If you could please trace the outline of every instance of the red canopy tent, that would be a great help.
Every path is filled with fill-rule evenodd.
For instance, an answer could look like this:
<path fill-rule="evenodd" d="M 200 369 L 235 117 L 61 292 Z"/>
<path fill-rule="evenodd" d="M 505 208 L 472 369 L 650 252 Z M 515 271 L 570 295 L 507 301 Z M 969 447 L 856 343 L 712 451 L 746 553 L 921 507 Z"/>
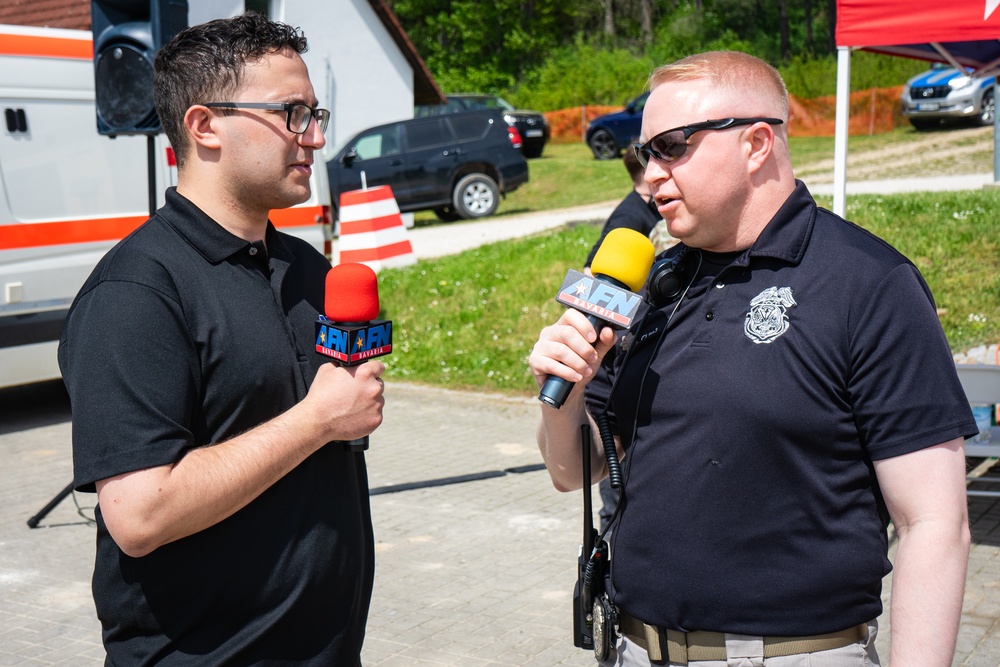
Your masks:
<path fill-rule="evenodd" d="M 1000 67 L 1000 0 L 846 0 L 837 0 L 837 16 L 836 39 L 838 48 L 837 116 L 836 125 L 834 182 L 834 211 L 842 216 L 845 206 L 847 129 L 851 50 L 860 48 L 865 50 L 973 68 L 977 74 L 995 74 Z M 1000 180 L 999 165 L 995 165 L 995 180 Z"/>

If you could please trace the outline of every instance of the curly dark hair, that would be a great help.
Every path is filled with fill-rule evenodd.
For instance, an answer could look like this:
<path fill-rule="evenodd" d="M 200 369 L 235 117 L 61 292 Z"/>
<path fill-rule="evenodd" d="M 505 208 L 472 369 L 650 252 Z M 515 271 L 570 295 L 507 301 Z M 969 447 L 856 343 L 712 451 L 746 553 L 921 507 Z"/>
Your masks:
<path fill-rule="evenodd" d="M 154 60 L 154 100 L 157 114 L 177 157 L 178 165 L 182 165 L 189 149 L 183 126 L 184 115 L 191 106 L 209 101 L 219 101 L 235 93 L 240 86 L 245 65 L 259 60 L 270 53 L 289 48 L 300 54 L 307 50 L 307 41 L 301 30 L 269 19 L 255 12 L 247 12 L 231 18 L 214 20 L 187 28 L 176 35 L 159 50 Z"/>

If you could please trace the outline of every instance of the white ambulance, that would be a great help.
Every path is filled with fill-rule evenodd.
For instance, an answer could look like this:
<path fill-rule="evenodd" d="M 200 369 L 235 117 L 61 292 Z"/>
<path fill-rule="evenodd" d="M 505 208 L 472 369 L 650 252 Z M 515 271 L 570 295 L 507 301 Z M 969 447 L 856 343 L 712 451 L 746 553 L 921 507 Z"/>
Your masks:
<path fill-rule="evenodd" d="M 0 388 L 61 377 L 55 353 L 64 318 L 75 295 L 100 258 L 118 241 L 147 219 L 151 209 L 150 192 L 160 207 L 166 187 L 176 184 L 176 168 L 166 135 L 156 135 L 151 150 L 146 136 L 120 136 L 114 139 L 97 134 L 91 32 L 0 25 L 0 272 Z M 270 213 L 276 227 L 305 239 L 329 256 L 330 234 L 330 194 L 325 168 L 314 170 L 311 200 L 299 206 Z M 152 155 L 156 183 L 150 183 L 148 163 Z"/>

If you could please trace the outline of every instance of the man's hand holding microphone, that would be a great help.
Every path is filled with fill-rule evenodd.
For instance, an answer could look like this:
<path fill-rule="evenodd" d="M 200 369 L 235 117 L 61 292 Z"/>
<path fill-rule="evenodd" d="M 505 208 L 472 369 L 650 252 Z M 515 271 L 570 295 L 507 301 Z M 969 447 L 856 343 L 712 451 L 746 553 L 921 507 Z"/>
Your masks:
<path fill-rule="evenodd" d="M 593 278 L 571 269 L 556 299 L 569 306 L 556 323 L 543 329 L 528 359 L 528 364 L 540 388 L 539 400 L 543 403 L 539 435 L 540 449 L 554 484 L 560 490 L 578 489 L 583 484 L 578 429 L 589 420 L 583 401 L 583 387 L 596 373 L 605 355 L 616 344 L 616 330 L 626 329 L 631 325 L 641 301 L 637 293 L 646 282 L 654 257 L 654 249 L 648 238 L 633 230 L 621 228 L 610 231 L 600 246 L 592 264 Z M 593 481 L 599 480 L 606 472 L 601 464 L 593 470 Z M 603 455 L 596 446 L 594 452 L 597 461 L 603 461 Z"/>
<path fill-rule="evenodd" d="M 637 294 L 647 279 L 654 256 L 654 249 L 649 239 L 632 229 L 618 228 L 609 233 L 600 246 L 592 264 L 593 277 L 570 270 L 556 300 L 570 307 L 555 324 L 543 329 L 529 359 L 529 365 L 541 390 L 539 398 L 543 403 L 559 409 L 570 393 L 573 384 L 592 377 L 604 356 L 616 340 L 614 329 L 627 329 L 633 321 L 641 300 Z"/>
<path fill-rule="evenodd" d="M 377 278 L 373 270 L 364 264 L 347 263 L 333 266 L 327 274 L 325 289 L 325 312 L 316 323 L 316 352 L 332 360 L 320 367 L 304 403 L 313 404 L 328 431 L 328 441 L 342 442 L 352 451 L 363 451 L 368 448 L 368 437 L 381 423 L 384 403 L 382 375 L 385 369 L 384 363 L 374 358 L 391 352 L 391 321 L 375 319 L 379 311 Z"/>

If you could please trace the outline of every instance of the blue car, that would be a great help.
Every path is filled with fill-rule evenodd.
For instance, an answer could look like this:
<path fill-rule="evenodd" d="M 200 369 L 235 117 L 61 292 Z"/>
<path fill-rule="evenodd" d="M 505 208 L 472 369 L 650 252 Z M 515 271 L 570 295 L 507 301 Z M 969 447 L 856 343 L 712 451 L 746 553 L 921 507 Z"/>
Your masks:
<path fill-rule="evenodd" d="M 601 116 L 590 122 L 587 129 L 585 140 L 596 158 L 602 160 L 606 160 L 618 158 L 622 151 L 638 140 L 641 131 L 642 115 L 644 106 L 649 93 L 645 92 L 627 103 L 624 110 Z"/>
<path fill-rule="evenodd" d="M 973 77 L 970 72 L 961 71 L 943 64 L 935 64 L 931 70 L 911 78 L 905 85 L 901 98 L 902 111 L 916 130 L 930 129 L 948 121 L 963 120 L 967 119 L 979 125 L 992 125 L 994 116 L 995 106 L 993 91 L 994 77 Z"/>

